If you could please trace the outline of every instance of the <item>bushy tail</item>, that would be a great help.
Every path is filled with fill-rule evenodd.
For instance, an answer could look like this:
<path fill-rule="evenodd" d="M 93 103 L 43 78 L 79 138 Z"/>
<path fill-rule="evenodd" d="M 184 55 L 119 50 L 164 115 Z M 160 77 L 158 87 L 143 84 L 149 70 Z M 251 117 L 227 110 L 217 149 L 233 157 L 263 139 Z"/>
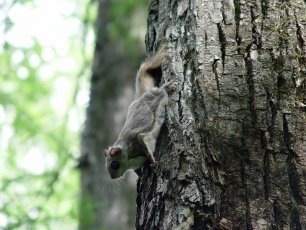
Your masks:
<path fill-rule="evenodd" d="M 161 65 L 166 59 L 166 46 L 163 44 L 154 55 L 147 60 L 141 65 L 136 78 L 136 94 L 135 98 L 139 98 L 142 94 L 154 87 L 159 85 L 162 75 Z"/>
<path fill-rule="evenodd" d="M 163 44 L 161 46 L 154 55 L 147 60 L 142 66 L 142 67 L 144 67 L 139 69 L 145 71 L 149 72 L 155 69 L 160 68 L 161 64 L 166 60 L 166 46 L 167 45 Z"/>

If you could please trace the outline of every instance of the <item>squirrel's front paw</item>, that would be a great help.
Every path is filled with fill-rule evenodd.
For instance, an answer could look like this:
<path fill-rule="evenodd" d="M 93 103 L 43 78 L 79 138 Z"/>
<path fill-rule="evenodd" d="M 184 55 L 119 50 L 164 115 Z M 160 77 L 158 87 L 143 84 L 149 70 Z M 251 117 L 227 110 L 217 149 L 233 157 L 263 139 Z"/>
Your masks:
<path fill-rule="evenodd" d="M 166 87 L 167 92 L 172 92 L 176 90 L 177 88 L 177 83 L 171 80 L 171 81 L 165 84 L 165 89 Z"/>
<path fill-rule="evenodd" d="M 157 164 L 157 161 L 153 161 L 155 162 L 150 162 L 150 166 L 151 168 L 155 168 Z"/>
<path fill-rule="evenodd" d="M 151 159 L 150 160 L 150 167 L 154 168 L 156 166 L 157 162 L 154 157 Z"/>

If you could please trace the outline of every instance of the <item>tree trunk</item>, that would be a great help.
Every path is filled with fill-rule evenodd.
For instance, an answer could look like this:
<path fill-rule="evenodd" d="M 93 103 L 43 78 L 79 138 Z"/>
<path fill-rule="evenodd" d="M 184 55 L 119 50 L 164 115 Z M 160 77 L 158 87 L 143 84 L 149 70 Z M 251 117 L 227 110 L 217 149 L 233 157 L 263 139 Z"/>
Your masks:
<path fill-rule="evenodd" d="M 110 0 L 103 0 L 99 2 L 99 8 L 96 27 L 96 44 L 92 71 L 90 95 L 90 101 L 87 109 L 86 120 L 82 134 L 81 153 L 81 157 L 79 165 L 81 172 L 81 198 L 79 228 L 81 230 L 95 230 L 103 228 L 116 229 L 132 229 L 135 221 L 135 210 L 134 205 L 136 197 L 135 190 L 135 186 L 131 182 L 130 177 L 124 177 L 125 182 L 124 186 L 119 187 L 116 183 L 112 182 L 108 174 L 105 169 L 105 162 L 103 150 L 115 140 L 123 125 L 128 106 L 133 98 L 135 74 L 137 70 L 130 60 L 135 59 L 135 55 L 129 59 L 123 56 L 123 52 L 120 50 L 122 41 L 110 41 L 107 30 L 109 21 L 109 15 L 111 4 Z"/>
<path fill-rule="evenodd" d="M 178 90 L 171 96 L 167 111 L 167 119 L 157 143 L 156 158 L 159 164 L 153 169 L 146 165 L 139 171 L 137 206 L 136 229 L 306 229 L 306 69 L 306 10 L 305 1 L 247 0 L 222 1 L 204 0 L 168 0 L 162 1 L 150 0 L 148 26 L 146 41 L 148 51 L 152 51 L 160 40 L 165 40 L 168 48 L 169 60 L 163 67 L 163 76 L 165 81 L 174 80 L 178 83 Z"/>

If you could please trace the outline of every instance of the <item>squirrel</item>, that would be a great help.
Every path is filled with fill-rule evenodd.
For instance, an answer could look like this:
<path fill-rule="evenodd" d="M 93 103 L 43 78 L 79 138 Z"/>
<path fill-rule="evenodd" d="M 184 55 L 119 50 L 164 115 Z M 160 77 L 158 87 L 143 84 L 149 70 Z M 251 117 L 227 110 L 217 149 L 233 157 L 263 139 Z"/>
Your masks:
<path fill-rule="evenodd" d="M 122 130 L 114 144 L 104 151 L 104 153 L 106 160 L 106 168 L 111 178 L 113 179 L 121 177 L 127 170 L 136 170 L 148 160 L 149 160 L 152 167 L 156 162 L 153 153 L 154 153 L 157 139 L 165 119 L 165 107 L 168 103 L 168 93 L 172 92 L 176 89 L 176 85 L 173 81 L 163 84 L 160 88 L 156 87 L 161 79 L 161 64 L 165 61 L 166 57 L 165 47 L 163 45 L 153 56 L 143 63 L 141 64 L 136 77 L 136 88 L 135 99 L 129 107 L 126 120 Z"/>

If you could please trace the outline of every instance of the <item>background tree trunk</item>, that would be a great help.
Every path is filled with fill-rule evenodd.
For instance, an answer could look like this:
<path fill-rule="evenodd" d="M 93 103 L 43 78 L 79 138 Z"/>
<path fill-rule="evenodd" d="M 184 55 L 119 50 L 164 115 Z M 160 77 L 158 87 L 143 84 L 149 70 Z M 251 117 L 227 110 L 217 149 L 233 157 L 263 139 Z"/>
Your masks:
<path fill-rule="evenodd" d="M 124 186 L 117 186 L 116 181 L 112 181 L 105 169 L 105 161 L 103 152 L 117 137 L 123 125 L 128 106 L 134 97 L 134 84 L 137 67 L 133 61 L 137 60 L 137 66 L 142 55 L 141 47 L 136 47 L 132 56 L 126 55 L 122 48 L 123 41 L 115 41 L 109 37 L 108 24 L 110 22 L 111 0 L 101 0 L 99 4 L 96 28 L 96 44 L 92 71 L 90 95 L 90 101 L 87 110 L 86 121 L 82 135 L 81 152 L 81 156 L 79 167 L 81 170 L 81 196 L 79 230 L 95 230 L 103 228 L 114 229 L 132 229 L 135 221 L 135 180 L 129 175 L 122 179 Z"/>
<path fill-rule="evenodd" d="M 206 0 L 168 0 L 162 1 L 150 0 L 148 26 L 146 41 L 148 51 L 152 51 L 162 39 L 166 40 L 170 57 L 163 69 L 163 76 L 166 81 L 175 80 L 178 84 L 178 90 L 170 98 L 170 103 L 167 109 L 167 119 L 160 136 L 155 154 L 158 164 L 155 169 L 145 166 L 141 169 L 138 184 L 136 229 L 306 229 L 306 109 L 306 41 L 305 37 L 306 21 L 305 1 L 248 0 L 220 1 Z"/>

